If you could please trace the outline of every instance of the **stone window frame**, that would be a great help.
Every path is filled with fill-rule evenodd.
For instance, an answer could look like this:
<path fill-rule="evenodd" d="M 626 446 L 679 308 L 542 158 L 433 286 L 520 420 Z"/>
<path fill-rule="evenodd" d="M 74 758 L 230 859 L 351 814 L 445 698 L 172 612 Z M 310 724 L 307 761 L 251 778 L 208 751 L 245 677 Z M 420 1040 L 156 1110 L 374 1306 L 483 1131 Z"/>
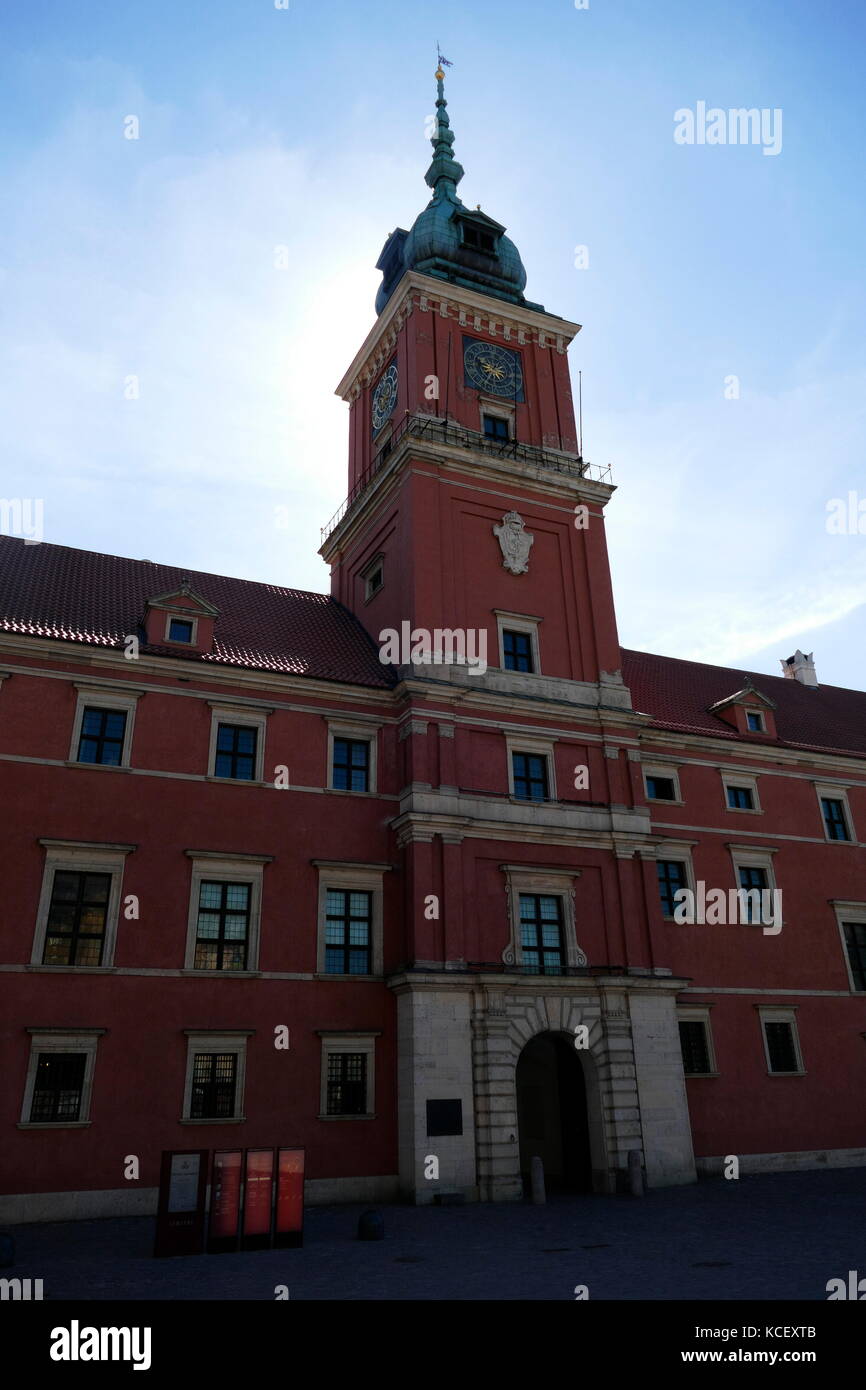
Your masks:
<path fill-rule="evenodd" d="M 555 749 L 558 739 L 554 737 L 542 738 L 537 736 L 506 732 L 505 736 L 506 744 L 509 797 L 521 805 L 545 805 L 544 801 L 538 802 L 516 797 L 514 785 L 513 753 L 519 753 L 545 757 L 547 766 L 547 802 L 555 802 L 557 798 L 555 760 Z"/>
<path fill-rule="evenodd" d="M 384 552 L 378 552 L 358 573 L 364 584 L 364 602 L 368 603 L 381 592 L 385 585 L 385 575 Z M 382 573 L 382 583 L 376 588 L 371 590 L 371 580 L 378 570 Z"/>
<path fill-rule="evenodd" d="M 90 1111 L 95 1064 L 99 1038 L 108 1031 L 104 1028 L 72 1028 L 28 1027 L 27 1031 L 31 1038 L 31 1048 L 26 1075 L 20 1122 L 17 1127 L 25 1129 L 77 1129 L 91 1125 Z M 78 1121 L 31 1121 L 30 1116 L 40 1055 L 48 1052 L 85 1053 L 86 1059 Z"/>
<path fill-rule="evenodd" d="M 866 925 L 866 902 L 830 900 L 835 914 L 843 957 L 852 996 L 863 999 L 866 995 L 866 991 L 856 988 L 844 933 L 844 924 L 847 922 Z"/>
<path fill-rule="evenodd" d="M 317 1030 L 321 1043 L 319 1120 L 331 1122 L 361 1121 L 375 1119 L 375 1087 L 376 1039 L 382 1035 L 382 1030 Z M 367 1056 L 365 1098 L 366 1109 L 361 1115 L 335 1115 L 327 1113 L 328 1058 L 332 1053 L 363 1053 Z"/>
<path fill-rule="evenodd" d="M 384 978 L 384 875 L 393 867 L 389 864 L 375 864 L 346 861 L 312 860 L 312 864 L 318 871 L 316 978 L 343 982 L 355 980 L 367 981 Z M 368 892 L 372 895 L 371 914 L 371 973 L 360 975 L 327 972 L 325 968 L 326 952 L 325 934 L 327 893 L 329 889 L 337 891 L 353 891 Z"/>
<path fill-rule="evenodd" d="M 246 1119 L 244 1111 L 247 1040 L 254 1035 L 254 1030 L 228 1030 L 184 1029 L 187 1045 L 182 1114 L 179 1122 L 186 1125 L 207 1125 L 212 1126 L 243 1123 Z M 234 1115 L 227 1117 L 211 1117 L 195 1118 L 190 1115 L 195 1055 L 202 1053 L 234 1053 L 237 1057 L 235 1082 Z"/>
<path fill-rule="evenodd" d="M 247 978 L 258 973 L 260 944 L 264 868 L 274 857 L 241 854 L 231 855 L 220 851 L 186 850 L 185 854 L 192 861 L 190 885 L 187 929 L 183 970 L 196 977 L 209 978 Z M 251 885 L 246 967 L 243 971 L 202 969 L 194 967 L 201 882 L 211 880 L 223 882 L 247 883 Z"/>
<path fill-rule="evenodd" d="M 679 766 L 678 762 L 655 759 L 647 762 L 641 761 L 645 799 L 652 805 L 671 806 L 676 805 L 681 806 L 685 805 L 681 790 L 679 775 Z M 675 795 L 673 799 L 649 797 L 647 782 L 648 777 L 663 777 L 673 782 Z"/>
<path fill-rule="evenodd" d="M 484 437 L 484 416 L 488 415 L 507 420 L 509 438 L 507 442 L 514 442 L 516 438 L 516 419 L 517 413 L 514 405 L 498 397 L 489 397 L 479 393 L 477 401 L 479 416 L 479 433 Z"/>
<path fill-rule="evenodd" d="M 381 721 L 367 722 L 328 717 L 327 772 L 325 790 L 339 795 L 362 796 L 378 795 L 378 734 L 382 726 Z M 333 787 L 334 763 L 334 742 L 339 739 L 346 739 L 356 741 L 365 741 L 369 744 L 368 781 L 367 790 L 363 792 Z"/>
<path fill-rule="evenodd" d="M 796 1014 L 798 1006 L 783 1006 L 755 1005 L 759 1018 L 768 1077 L 784 1077 L 801 1076 L 806 1074 L 799 1037 Z M 772 1070 L 767 1035 L 765 1026 L 766 1022 L 784 1022 L 790 1024 L 792 1041 L 798 1066 L 797 1070 L 784 1072 Z"/>
<path fill-rule="evenodd" d="M 857 845 L 858 841 L 847 794 L 850 784 L 837 784 L 830 782 L 813 781 L 813 785 L 815 789 L 821 826 L 825 842 L 836 845 Z M 822 798 L 834 800 L 841 802 L 848 836 L 847 840 L 832 840 L 828 833 L 821 802 Z"/>
<path fill-rule="evenodd" d="M 685 882 L 682 887 L 688 888 L 696 899 L 697 891 L 692 852 L 695 842 L 672 839 L 658 842 L 656 846 L 656 853 L 652 862 L 654 866 L 658 861 L 667 862 L 673 861 L 683 863 L 685 870 Z M 663 921 L 679 925 L 672 914 L 668 915 L 664 912 L 658 885 L 657 873 L 655 879 L 655 889 L 660 913 Z"/>
<path fill-rule="evenodd" d="M 730 814 L 749 815 L 763 815 L 764 811 L 760 803 L 757 774 L 734 771 L 727 767 L 719 767 L 722 782 L 723 798 L 725 810 Z M 751 792 L 753 805 L 749 808 L 735 808 L 728 805 L 727 792 L 729 786 L 746 788 Z"/>
<path fill-rule="evenodd" d="M 226 785 L 248 786 L 265 785 L 264 776 L 265 745 L 268 719 L 273 709 L 212 701 L 208 701 L 211 711 L 211 723 L 208 754 L 207 779 Z M 218 731 L 221 724 L 252 727 L 257 730 L 255 776 L 250 780 L 220 776 L 215 773 Z"/>
<path fill-rule="evenodd" d="M 745 733 L 767 733 L 767 720 L 764 710 L 756 708 L 754 705 L 744 703 Z M 751 722 L 752 718 L 756 718 L 759 722 L 759 728 L 752 727 Z"/>
<path fill-rule="evenodd" d="M 497 636 L 499 663 L 499 669 L 509 676 L 538 676 L 542 674 L 540 654 L 539 631 L 542 618 L 521 614 L 499 609 L 493 609 L 497 622 Z M 504 666 L 504 634 L 506 630 L 529 634 L 533 668 L 531 672 L 512 671 Z"/>
<path fill-rule="evenodd" d="M 113 770 L 130 767 L 134 723 L 137 704 L 145 692 L 132 690 L 125 686 L 112 687 L 96 686 L 75 682 L 77 700 L 73 723 L 68 762 L 78 767 Z M 87 708 L 95 708 L 120 711 L 126 714 L 124 736 L 120 764 L 109 764 L 81 762 L 78 756 L 84 713 Z"/>
<path fill-rule="evenodd" d="M 697 1005 L 695 1006 L 677 1006 L 677 1022 L 701 1022 L 704 1027 L 704 1033 L 710 1070 L 703 1072 L 684 1072 L 685 1080 L 717 1077 L 720 1073 L 718 1069 L 712 1030 L 711 1013 L 713 1005 Z"/>
<path fill-rule="evenodd" d="M 164 641 L 166 645 L 189 649 L 194 648 L 198 642 L 198 634 L 199 616 L 189 610 L 177 608 L 177 609 L 166 609 L 166 620 L 164 634 Z M 170 635 L 171 623 L 175 619 L 191 623 L 192 629 L 190 640 L 173 639 Z"/>
<path fill-rule="evenodd" d="M 583 872 L 579 869 L 557 869 L 507 864 L 498 866 L 505 877 L 506 908 L 509 930 L 509 939 L 502 953 L 502 962 L 507 965 L 523 966 L 523 959 L 520 924 L 520 894 L 534 894 L 559 897 L 562 903 L 562 926 L 566 968 L 578 968 L 588 965 L 588 957 L 577 941 L 575 885 Z"/>
<path fill-rule="evenodd" d="M 122 884 L 126 857 L 137 849 L 136 845 L 40 839 L 39 844 L 46 850 L 30 965 L 45 971 L 106 971 L 113 968 L 122 894 Z M 55 871 L 66 872 L 111 874 L 111 884 L 103 938 L 102 960 L 99 966 L 43 963 Z"/>
<path fill-rule="evenodd" d="M 739 876 L 739 868 L 757 867 L 764 869 L 767 877 L 767 891 L 774 892 L 779 888 L 774 869 L 773 858 L 778 852 L 777 848 L 768 846 L 762 847 L 727 843 L 726 846 L 732 858 L 734 886 L 737 890 L 748 891 L 742 888 Z M 752 923 L 743 923 L 742 925 L 762 926 L 766 924 L 757 920 Z M 784 926 L 784 917 L 780 926 Z M 782 894 L 782 904 L 784 899 Z"/>

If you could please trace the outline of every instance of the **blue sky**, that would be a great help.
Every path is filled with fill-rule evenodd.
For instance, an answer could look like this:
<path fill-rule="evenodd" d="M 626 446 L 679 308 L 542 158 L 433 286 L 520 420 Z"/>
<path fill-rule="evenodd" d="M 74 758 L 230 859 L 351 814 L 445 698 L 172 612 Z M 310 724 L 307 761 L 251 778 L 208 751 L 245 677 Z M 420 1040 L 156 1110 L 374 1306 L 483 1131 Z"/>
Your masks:
<path fill-rule="evenodd" d="M 866 688 L 866 535 L 827 533 L 827 502 L 855 491 L 866 504 L 866 388 L 862 59 L 866 13 L 854 0 L 732 0 L 728 3 L 620 0 L 442 3 L 240 0 L 136 0 L 122 4 L 41 2 L 3 12 L 0 280 L 3 323 L 0 371 L 4 497 L 43 497 L 45 540 L 325 592 L 329 573 L 317 554 L 319 530 L 346 494 L 347 408 L 332 392 L 372 323 L 379 249 L 395 225 L 408 226 L 427 201 L 425 120 L 433 112 L 436 40 L 453 63 L 446 86 L 464 199 L 505 223 L 528 269 L 528 297 L 584 325 L 570 356 L 583 375 L 585 456 L 612 467 L 617 490 L 608 508 L 608 534 L 622 644 L 774 674 L 796 646 L 815 651 L 819 681 Z M 772 157 L 754 145 L 676 145 L 673 113 L 697 105 L 782 110 L 782 151 Z M 138 117 L 139 139 L 123 138 L 126 116 Z M 289 269 L 276 269 L 274 247 L 289 247 Z M 575 268 L 575 246 L 588 247 L 589 268 Z M 725 399 L 726 378 L 738 377 L 739 398 Z M 130 376 L 138 379 L 139 399 L 124 398 Z"/>

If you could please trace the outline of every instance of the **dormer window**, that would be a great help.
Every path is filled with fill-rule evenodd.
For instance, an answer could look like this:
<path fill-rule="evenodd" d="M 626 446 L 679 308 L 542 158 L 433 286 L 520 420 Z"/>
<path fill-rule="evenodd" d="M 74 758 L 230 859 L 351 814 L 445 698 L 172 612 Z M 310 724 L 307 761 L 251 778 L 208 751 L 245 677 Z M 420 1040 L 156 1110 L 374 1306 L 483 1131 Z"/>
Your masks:
<path fill-rule="evenodd" d="M 193 622 L 189 620 L 175 618 L 171 618 L 169 626 L 168 639 L 173 642 L 186 643 L 191 643 L 193 639 Z"/>
<path fill-rule="evenodd" d="M 751 710 L 747 712 L 747 727 L 750 732 L 764 732 L 764 720 L 761 712 Z"/>
<path fill-rule="evenodd" d="M 496 255 L 496 239 L 491 232 L 475 225 L 463 222 L 462 226 L 463 244 L 467 248 L 490 255 Z"/>

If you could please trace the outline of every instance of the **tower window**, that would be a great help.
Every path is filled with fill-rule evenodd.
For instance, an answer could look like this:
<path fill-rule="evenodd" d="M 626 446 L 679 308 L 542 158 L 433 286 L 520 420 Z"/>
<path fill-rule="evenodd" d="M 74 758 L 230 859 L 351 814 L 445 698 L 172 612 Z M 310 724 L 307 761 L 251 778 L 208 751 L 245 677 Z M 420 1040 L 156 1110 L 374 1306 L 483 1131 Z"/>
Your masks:
<path fill-rule="evenodd" d="M 497 441 L 506 441 L 510 438 L 508 420 L 503 417 L 484 414 L 483 419 L 483 428 L 485 437 Z"/>
<path fill-rule="evenodd" d="M 464 223 L 462 228 L 463 234 L 463 245 L 468 248 L 482 252 L 489 255 L 494 255 L 496 251 L 495 239 L 492 233 L 474 225 Z"/>
<path fill-rule="evenodd" d="M 544 756 L 518 752 L 512 752 L 513 778 L 513 794 L 516 798 L 532 800 L 546 800 L 548 796 L 547 760 Z"/>
<path fill-rule="evenodd" d="M 368 599 L 372 598 L 383 586 L 383 567 L 380 564 L 365 577 L 365 597 Z"/>
<path fill-rule="evenodd" d="M 503 646 L 503 659 L 505 669 L 529 673 L 533 672 L 532 647 L 531 633 L 504 629 L 502 634 Z"/>

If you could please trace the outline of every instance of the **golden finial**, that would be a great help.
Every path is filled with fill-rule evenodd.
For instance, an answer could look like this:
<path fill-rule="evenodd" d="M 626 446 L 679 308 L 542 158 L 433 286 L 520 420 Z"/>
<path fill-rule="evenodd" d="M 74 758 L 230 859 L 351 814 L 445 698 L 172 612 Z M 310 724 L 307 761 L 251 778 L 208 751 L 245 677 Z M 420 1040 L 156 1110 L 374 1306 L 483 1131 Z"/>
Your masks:
<path fill-rule="evenodd" d="M 436 71 L 435 76 L 438 81 L 444 80 L 445 73 L 439 65 Z"/>

